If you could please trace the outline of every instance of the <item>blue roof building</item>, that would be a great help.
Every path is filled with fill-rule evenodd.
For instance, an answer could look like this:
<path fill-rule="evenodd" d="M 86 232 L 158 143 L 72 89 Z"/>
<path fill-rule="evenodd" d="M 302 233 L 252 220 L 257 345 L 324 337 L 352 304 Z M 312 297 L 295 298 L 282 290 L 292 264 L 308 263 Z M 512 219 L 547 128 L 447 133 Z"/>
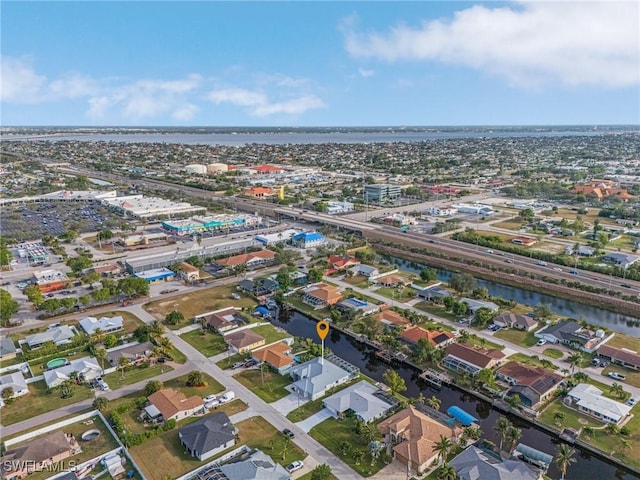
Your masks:
<path fill-rule="evenodd" d="M 324 244 L 326 240 L 325 236 L 317 232 L 304 232 L 297 234 L 292 237 L 292 244 L 300 248 L 313 248 Z"/>
<path fill-rule="evenodd" d="M 138 278 L 142 278 L 151 283 L 159 281 L 164 281 L 172 279 L 175 275 L 174 272 L 166 268 L 160 268 L 158 269 L 148 270 L 134 273 L 133 275 Z"/>

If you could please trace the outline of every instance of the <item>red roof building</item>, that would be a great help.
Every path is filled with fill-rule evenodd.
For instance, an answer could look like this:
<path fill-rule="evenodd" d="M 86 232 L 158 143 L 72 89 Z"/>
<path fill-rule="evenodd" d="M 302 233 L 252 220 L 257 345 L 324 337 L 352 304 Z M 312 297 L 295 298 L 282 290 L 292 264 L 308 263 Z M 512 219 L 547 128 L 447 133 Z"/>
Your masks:
<path fill-rule="evenodd" d="M 254 167 L 253 170 L 254 170 L 259 174 L 273 174 L 282 172 L 282 169 L 278 167 L 271 165 L 259 165 L 261 166 Z"/>

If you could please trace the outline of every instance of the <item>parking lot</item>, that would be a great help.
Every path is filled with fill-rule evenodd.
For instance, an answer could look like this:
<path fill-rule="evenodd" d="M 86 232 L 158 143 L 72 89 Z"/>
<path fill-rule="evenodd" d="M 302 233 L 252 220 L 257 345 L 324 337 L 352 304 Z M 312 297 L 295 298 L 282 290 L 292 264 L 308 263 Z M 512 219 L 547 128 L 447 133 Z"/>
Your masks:
<path fill-rule="evenodd" d="M 117 228 L 124 220 L 103 206 L 91 201 L 76 201 L 74 202 L 35 202 L 18 205 L 7 205 L 3 207 L 3 220 L 0 226 L 0 236 L 18 241 L 27 241 L 41 238 L 45 235 L 51 235 L 57 237 L 69 230 L 75 230 L 80 233 L 93 232 L 105 228 Z"/>

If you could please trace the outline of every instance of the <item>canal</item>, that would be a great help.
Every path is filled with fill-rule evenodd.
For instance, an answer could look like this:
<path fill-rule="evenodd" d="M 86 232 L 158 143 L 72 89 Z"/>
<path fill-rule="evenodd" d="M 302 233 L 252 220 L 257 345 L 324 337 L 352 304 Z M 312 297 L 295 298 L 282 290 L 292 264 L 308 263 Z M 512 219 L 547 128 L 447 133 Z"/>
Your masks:
<path fill-rule="evenodd" d="M 590 324 L 602 326 L 614 331 L 640 337 L 640 319 L 572 301 L 533 291 L 519 288 L 477 278 L 478 287 L 485 287 L 490 295 L 508 300 L 514 300 L 519 303 L 531 306 L 536 306 L 542 304 L 547 304 L 553 313 L 577 319 L 583 316 Z M 399 258 L 390 258 L 402 269 L 414 273 L 418 273 L 427 266 Z M 447 283 L 454 273 L 450 271 L 437 269 L 438 280 Z"/>
<path fill-rule="evenodd" d="M 452 388 L 443 386 L 441 390 L 434 390 L 418 378 L 416 371 L 408 367 L 395 368 L 406 381 L 407 391 L 403 393 L 408 397 L 417 397 L 421 391 L 426 398 L 436 395 L 441 401 L 441 411 L 445 411 L 449 406 L 458 405 L 479 419 L 480 426 L 484 433 L 484 437 L 498 444 L 499 440 L 493 427 L 501 414 L 486 403 Z M 365 374 L 382 382 L 382 374 L 390 367 L 375 356 L 374 351 L 336 330 L 331 331 L 325 342 L 325 347 L 329 348 L 332 352 L 356 366 Z M 624 472 L 614 466 L 599 459 L 586 452 L 577 449 L 576 462 L 568 469 L 566 480 L 583 480 L 589 478 L 596 478 L 600 480 L 628 480 L 639 478 Z M 273 320 L 273 324 L 282 328 L 297 337 L 317 339 L 315 321 L 297 312 L 293 311 L 288 313 L 282 312 L 277 320 Z M 516 417 L 509 418 L 522 432 L 521 442 L 552 455 L 556 453 L 556 441 L 544 432 L 533 427 Z M 548 472 L 552 478 L 557 479 L 561 476 L 553 464 Z"/>

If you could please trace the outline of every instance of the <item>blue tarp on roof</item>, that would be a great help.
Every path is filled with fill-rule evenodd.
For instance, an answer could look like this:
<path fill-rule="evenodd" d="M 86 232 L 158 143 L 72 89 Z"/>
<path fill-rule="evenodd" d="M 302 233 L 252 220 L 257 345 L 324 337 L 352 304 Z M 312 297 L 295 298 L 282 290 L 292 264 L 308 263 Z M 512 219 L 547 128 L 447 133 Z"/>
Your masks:
<path fill-rule="evenodd" d="M 265 316 L 269 314 L 270 313 L 268 308 L 264 306 L 258 306 L 256 309 L 256 313 L 257 311 L 260 315 Z"/>
<path fill-rule="evenodd" d="M 463 425 L 468 426 L 477 421 L 477 419 L 468 413 L 464 410 L 457 406 L 452 406 L 447 409 L 447 414 L 453 417 Z"/>

